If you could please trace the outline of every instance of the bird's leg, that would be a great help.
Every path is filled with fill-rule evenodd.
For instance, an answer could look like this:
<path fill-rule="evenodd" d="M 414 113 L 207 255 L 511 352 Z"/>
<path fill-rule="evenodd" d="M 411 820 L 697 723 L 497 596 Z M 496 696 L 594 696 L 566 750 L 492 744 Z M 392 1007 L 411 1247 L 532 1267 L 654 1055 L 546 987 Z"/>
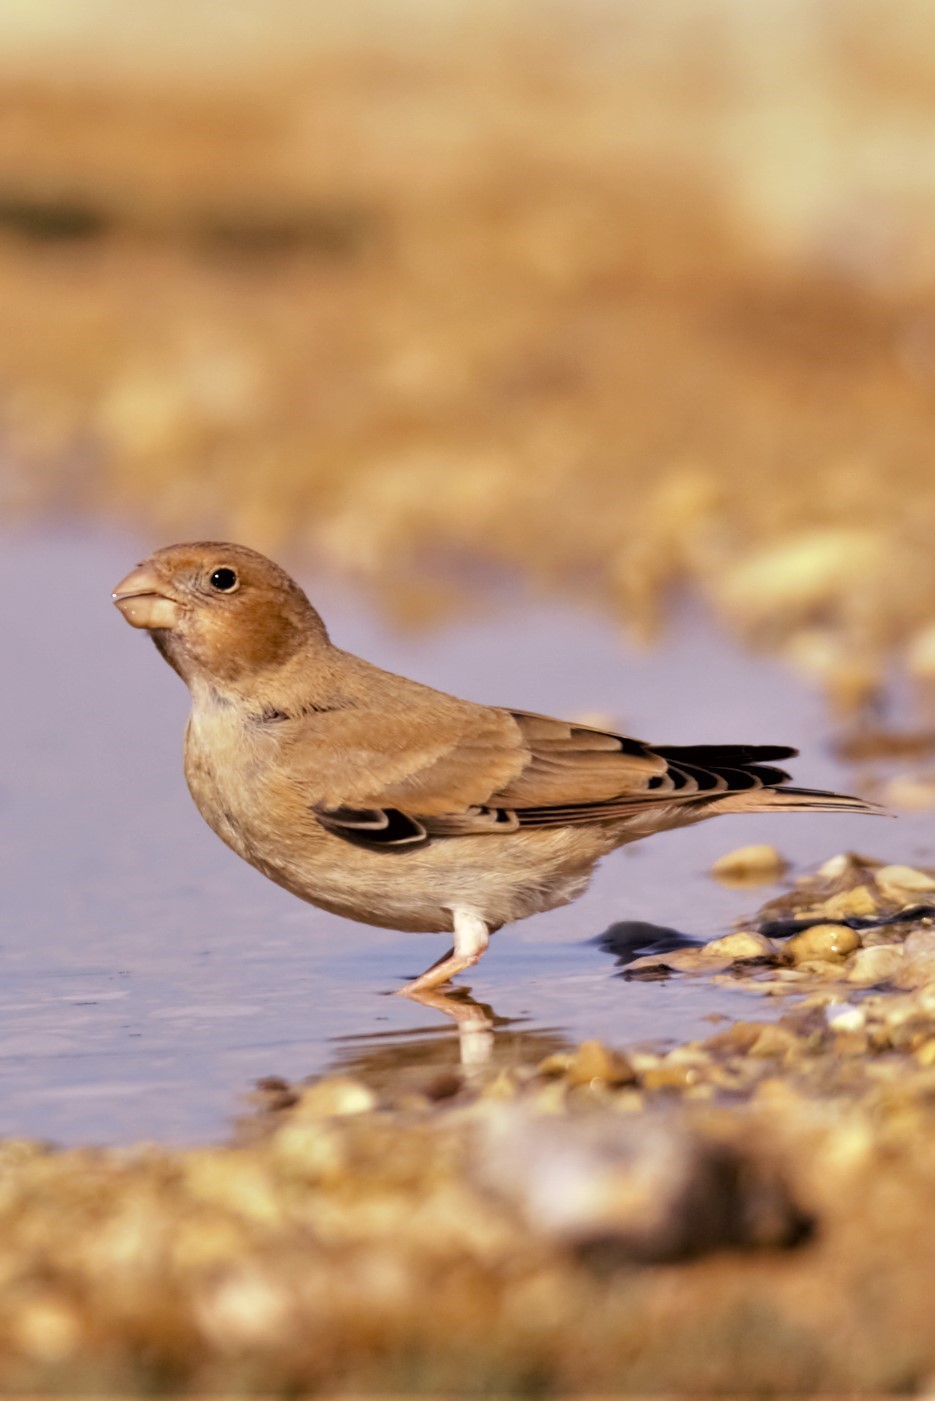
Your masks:
<path fill-rule="evenodd" d="M 475 912 L 456 907 L 453 912 L 454 918 L 454 947 L 421 975 L 396 991 L 403 995 L 416 995 L 444 984 L 461 971 L 476 964 L 489 944 L 489 933 L 486 923 Z"/>

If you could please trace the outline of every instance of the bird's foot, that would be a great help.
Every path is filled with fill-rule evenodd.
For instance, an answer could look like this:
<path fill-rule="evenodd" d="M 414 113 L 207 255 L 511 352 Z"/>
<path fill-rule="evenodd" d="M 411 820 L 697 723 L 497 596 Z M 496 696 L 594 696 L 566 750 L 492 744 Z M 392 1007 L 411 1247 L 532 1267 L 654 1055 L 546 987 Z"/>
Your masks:
<path fill-rule="evenodd" d="M 421 1000 L 421 994 L 429 992 L 449 982 L 454 976 L 477 963 L 482 955 L 480 951 L 470 955 L 459 955 L 454 948 L 422 974 L 395 991 L 397 995 L 409 996 Z"/>
<path fill-rule="evenodd" d="M 456 907 L 453 911 L 454 921 L 454 947 L 418 977 L 397 990 L 399 995 L 416 996 L 439 987 L 461 972 L 477 963 L 487 947 L 489 940 L 489 931 L 486 923 L 475 912 Z"/>

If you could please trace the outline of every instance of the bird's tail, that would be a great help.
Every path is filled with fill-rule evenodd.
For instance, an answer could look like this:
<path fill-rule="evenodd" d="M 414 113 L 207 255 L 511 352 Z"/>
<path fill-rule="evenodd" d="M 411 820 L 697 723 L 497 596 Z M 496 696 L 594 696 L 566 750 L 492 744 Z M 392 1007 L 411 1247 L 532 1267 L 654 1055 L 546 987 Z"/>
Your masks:
<path fill-rule="evenodd" d="M 719 813 L 751 813 L 781 811 L 797 811 L 854 812 L 877 816 L 888 815 L 881 806 L 854 796 L 836 793 L 832 791 L 785 786 L 726 793 L 722 798 L 716 800 Z"/>
<path fill-rule="evenodd" d="M 843 811 L 882 815 L 885 810 L 860 798 L 829 791 L 791 786 L 788 773 L 773 762 L 796 756 L 797 750 L 786 746 L 726 745 L 703 745 L 688 747 L 664 747 L 655 751 L 667 761 L 667 771 L 675 794 L 693 806 L 709 807 L 719 813 L 744 813 L 778 811 Z"/>

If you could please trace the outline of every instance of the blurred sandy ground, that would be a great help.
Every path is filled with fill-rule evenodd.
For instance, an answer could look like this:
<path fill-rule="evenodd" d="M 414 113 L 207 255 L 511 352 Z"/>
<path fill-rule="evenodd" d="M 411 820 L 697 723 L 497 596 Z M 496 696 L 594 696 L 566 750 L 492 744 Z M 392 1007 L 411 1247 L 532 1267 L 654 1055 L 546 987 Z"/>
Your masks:
<path fill-rule="evenodd" d="M 469 0 L 361 0 L 348 6 L 173 0 L 136 8 L 117 0 L 10 0 L 0 11 L 0 410 L 3 515 L 88 512 L 142 521 L 154 541 L 224 535 L 354 573 L 410 617 L 429 617 L 451 601 L 453 585 L 518 571 L 539 585 L 599 600 L 639 632 L 651 633 L 680 589 L 696 591 L 751 640 L 782 650 L 846 708 L 868 703 L 890 664 L 893 643 L 921 683 L 935 675 L 935 239 L 935 10 L 920 5 L 802 0 Z"/>

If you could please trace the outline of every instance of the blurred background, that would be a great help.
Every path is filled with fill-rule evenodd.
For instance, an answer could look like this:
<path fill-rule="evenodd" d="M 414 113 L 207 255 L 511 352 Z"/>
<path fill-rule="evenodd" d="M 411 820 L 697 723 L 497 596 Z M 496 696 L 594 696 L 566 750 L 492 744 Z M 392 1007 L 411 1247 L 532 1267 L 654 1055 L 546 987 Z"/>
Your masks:
<path fill-rule="evenodd" d="M 841 715 L 873 714 L 886 679 L 907 672 L 921 693 L 935 675 L 935 393 L 935 13 L 922 5 L 802 0 L 535 0 L 359 0 L 351 7 L 303 5 L 293 0 L 165 0 L 157 7 L 128 7 L 120 0 L 11 0 L 0 12 L 0 508 L 5 519 L 94 517 L 132 523 L 153 546 L 176 538 L 229 537 L 357 579 L 398 617 L 424 623 L 517 580 L 598 606 L 638 637 L 650 637 L 688 593 L 743 637 L 786 658 L 825 690 Z"/>

